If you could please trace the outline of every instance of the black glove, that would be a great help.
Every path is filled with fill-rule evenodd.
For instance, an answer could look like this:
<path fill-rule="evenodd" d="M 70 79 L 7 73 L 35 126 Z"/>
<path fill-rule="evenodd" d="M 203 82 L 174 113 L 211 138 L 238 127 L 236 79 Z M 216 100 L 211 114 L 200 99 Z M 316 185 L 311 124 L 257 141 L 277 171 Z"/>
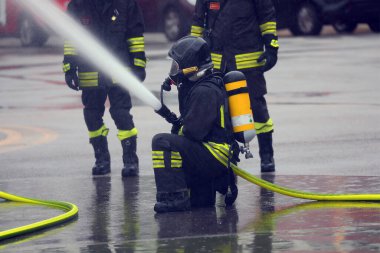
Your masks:
<path fill-rule="evenodd" d="M 142 82 L 144 81 L 146 77 L 146 73 L 145 68 L 139 67 L 135 67 L 133 70 L 134 73 L 137 78 L 138 79 Z"/>
<path fill-rule="evenodd" d="M 77 67 L 72 64 L 68 63 L 64 63 L 64 67 L 63 67 L 65 74 L 65 81 L 69 88 L 70 88 L 77 91 L 79 90 L 79 80 L 77 72 Z"/>
<path fill-rule="evenodd" d="M 173 82 L 168 76 L 164 81 L 162 85 L 162 89 L 166 91 L 171 91 L 171 86 L 173 83 Z"/>
<path fill-rule="evenodd" d="M 183 120 L 182 117 L 179 117 L 178 119 L 171 123 L 174 125 L 172 126 L 171 131 L 172 134 L 177 134 L 178 136 L 179 131 L 181 128 L 183 124 Z"/>
<path fill-rule="evenodd" d="M 264 61 L 265 59 L 265 65 L 260 69 L 264 72 L 268 71 L 276 65 L 278 57 L 277 57 L 279 45 L 278 44 L 277 37 L 273 35 L 266 35 L 262 38 L 264 39 L 265 49 L 264 53 L 258 58 L 257 62 L 260 63 Z"/>
<path fill-rule="evenodd" d="M 155 110 L 155 112 L 161 116 L 168 122 L 172 124 L 177 121 L 178 121 L 178 119 L 175 113 L 171 112 L 167 107 L 166 105 L 162 104 L 161 108 L 159 110 Z"/>
<path fill-rule="evenodd" d="M 261 69 L 264 73 L 274 67 L 277 62 L 277 49 L 267 48 L 263 54 L 261 55 L 257 61 L 259 63 L 265 60 L 265 64 Z"/>

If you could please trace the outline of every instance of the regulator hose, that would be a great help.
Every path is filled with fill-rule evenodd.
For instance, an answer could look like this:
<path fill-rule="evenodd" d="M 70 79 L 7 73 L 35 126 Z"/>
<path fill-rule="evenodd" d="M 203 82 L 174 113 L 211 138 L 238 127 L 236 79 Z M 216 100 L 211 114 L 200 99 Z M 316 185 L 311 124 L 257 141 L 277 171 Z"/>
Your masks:
<path fill-rule="evenodd" d="M 234 164 L 231 164 L 231 168 L 232 168 L 235 174 L 250 182 L 266 189 L 280 194 L 285 195 L 292 197 L 304 199 L 324 201 L 380 201 L 380 193 L 376 194 L 329 194 L 317 193 L 305 192 L 292 189 L 273 184 L 269 182 L 256 177 L 240 168 Z"/>
<path fill-rule="evenodd" d="M 10 201 L 32 204 L 41 205 L 63 210 L 65 211 L 65 213 L 48 219 L 37 222 L 27 225 L 3 231 L 0 231 L 0 241 L 14 237 L 30 233 L 50 227 L 66 222 L 76 217 L 78 213 L 78 207 L 71 203 L 58 201 L 46 200 L 42 200 L 23 197 L 14 195 L 4 192 L 0 191 L 0 198 Z"/>

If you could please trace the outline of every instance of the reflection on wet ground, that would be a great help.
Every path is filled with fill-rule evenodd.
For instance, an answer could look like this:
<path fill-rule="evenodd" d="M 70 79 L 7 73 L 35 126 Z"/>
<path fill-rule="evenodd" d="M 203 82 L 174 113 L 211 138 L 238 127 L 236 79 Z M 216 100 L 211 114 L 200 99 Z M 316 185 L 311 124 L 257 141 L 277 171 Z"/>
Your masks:
<path fill-rule="evenodd" d="M 123 180 L 108 176 L 92 178 L 52 180 L 39 186 L 27 183 L 20 187 L 30 193 L 49 190 L 51 196 L 54 191 L 57 199 L 65 199 L 78 205 L 80 210 L 78 219 L 57 229 L 52 229 L 26 237 L 5 241 L 0 244 L 0 249 L 5 249 L 9 252 L 184 252 L 356 252 L 376 252 L 380 250 L 380 203 L 354 202 L 319 202 L 302 200 L 279 195 L 239 179 L 240 193 L 236 205 L 230 208 L 225 208 L 221 197 L 214 208 L 204 208 L 181 213 L 155 214 L 152 209 L 155 197 L 154 179 L 151 175 Z M 263 179 L 285 186 L 311 192 L 372 193 L 379 192 L 378 177 L 298 176 L 284 176 L 266 175 Z M 4 202 L 0 202 L 1 228 L 9 229 L 56 215 L 58 211 L 40 207 Z M 66 192 L 55 192 L 59 189 Z"/>

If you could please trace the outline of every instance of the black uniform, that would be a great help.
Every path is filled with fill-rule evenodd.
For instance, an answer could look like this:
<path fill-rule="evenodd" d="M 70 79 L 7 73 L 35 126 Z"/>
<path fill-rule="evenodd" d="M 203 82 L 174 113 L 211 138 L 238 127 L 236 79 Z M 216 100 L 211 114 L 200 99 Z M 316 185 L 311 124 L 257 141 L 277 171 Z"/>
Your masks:
<path fill-rule="evenodd" d="M 207 206 L 215 204 L 215 191 L 218 190 L 225 194 L 228 185 L 219 182 L 229 183 L 225 180 L 228 175 L 227 165 L 229 153 L 229 148 L 225 126 L 224 110 L 225 96 L 222 79 L 214 75 L 210 75 L 199 81 L 189 90 L 182 92 L 179 98 L 181 106 L 180 111 L 183 118 L 183 125 L 178 135 L 161 133 L 156 135 L 153 139 L 152 144 L 152 151 L 153 165 L 156 181 L 158 201 L 161 196 L 168 193 L 188 194 L 188 189 L 190 189 L 190 198 L 192 206 Z"/>
<path fill-rule="evenodd" d="M 266 101 L 264 96 L 267 92 L 266 83 L 263 72 L 267 70 L 265 61 L 258 62 L 259 58 L 266 52 L 273 52 L 275 56 L 271 67 L 273 67 L 277 60 L 277 51 L 278 47 L 276 27 L 275 10 L 272 1 L 268 0 L 197 0 L 196 4 L 193 24 L 191 28 L 191 35 L 196 36 L 201 36 L 209 43 L 212 53 L 212 58 L 214 65 L 214 69 L 219 70 L 224 73 L 234 70 L 242 71 L 246 77 L 255 121 L 255 125 L 259 140 L 264 139 L 261 144 L 265 142 L 266 144 L 260 146 L 260 152 L 266 152 L 273 156 L 272 142 L 270 134 L 273 132 L 273 122 L 269 115 Z M 264 137 L 263 133 L 270 133 Z"/>
<path fill-rule="evenodd" d="M 146 63 L 143 32 L 144 28 L 143 16 L 135 0 L 72 0 L 68 6 L 68 13 L 78 21 L 87 30 L 97 37 L 103 45 L 115 55 L 121 62 L 125 64 L 125 68 L 131 70 L 142 82 L 145 78 L 145 69 Z M 81 57 L 74 44 L 69 41 L 65 41 L 64 50 L 64 70 L 66 74 L 66 81 L 71 88 L 82 90 L 82 102 L 84 106 L 84 117 L 89 132 L 90 142 L 98 137 L 107 135 L 108 131 L 103 121 L 103 117 L 105 110 L 105 103 L 108 96 L 110 103 L 110 113 L 119 131 L 118 138 L 122 141 L 124 152 L 128 145 L 130 150 L 131 143 L 124 145 L 123 140 L 136 137 L 137 133 L 130 111 L 132 106 L 129 92 L 120 87 L 115 80 L 108 76 Z M 78 70 L 78 84 L 71 84 L 70 74 L 75 75 Z M 137 159 L 136 154 L 129 155 L 123 152 L 124 164 L 132 155 L 136 163 Z M 102 141 L 103 151 L 108 153 L 108 149 L 104 148 L 104 141 Z M 132 149 L 135 149 L 135 140 L 132 140 Z M 94 146 L 95 153 L 100 150 Z"/>

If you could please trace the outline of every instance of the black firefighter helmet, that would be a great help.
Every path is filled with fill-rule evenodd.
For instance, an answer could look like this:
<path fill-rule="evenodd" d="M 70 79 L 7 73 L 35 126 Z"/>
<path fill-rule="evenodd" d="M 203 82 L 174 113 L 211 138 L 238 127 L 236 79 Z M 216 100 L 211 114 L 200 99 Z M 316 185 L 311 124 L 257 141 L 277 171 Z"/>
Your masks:
<path fill-rule="evenodd" d="M 206 41 L 199 37 L 191 36 L 186 36 L 177 41 L 172 47 L 167 55 L 173 60 L 169 75 L 173 82 L 177 84 L 177 85 L 187 80 L 196 81 L 200 78 L 209 70 L 213 68 L 213 62 L 212 64 L 210 49 Z"/>

